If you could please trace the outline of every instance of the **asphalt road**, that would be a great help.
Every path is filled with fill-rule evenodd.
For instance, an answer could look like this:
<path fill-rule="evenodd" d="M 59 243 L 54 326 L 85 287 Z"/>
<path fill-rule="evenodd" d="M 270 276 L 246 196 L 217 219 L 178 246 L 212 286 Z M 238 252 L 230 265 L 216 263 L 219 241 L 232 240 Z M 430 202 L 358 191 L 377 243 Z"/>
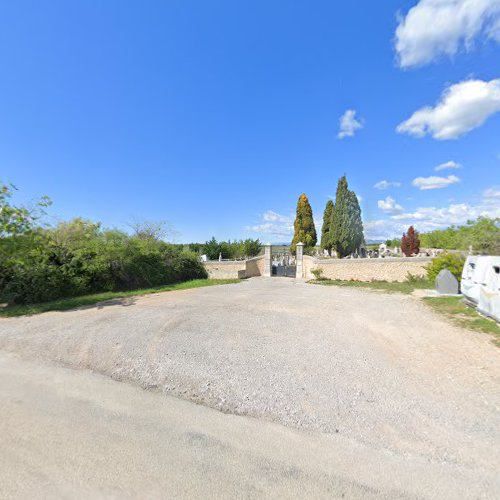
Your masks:
<path fill-rule="evenodd" d="M 170 293 L 108 303 L 75 311 L 0 320 L 0 496 L 8 498 L 32 496 L 53 497 L 253 497 L 438 498 L 496 498 L 500 487 L 500 350 L 491 344 L 489 337 L 453 327 L 434 314 L 415 298 L 359 290 L 314 286 L 288 279 L 254 279 L 240 284 Z"/>

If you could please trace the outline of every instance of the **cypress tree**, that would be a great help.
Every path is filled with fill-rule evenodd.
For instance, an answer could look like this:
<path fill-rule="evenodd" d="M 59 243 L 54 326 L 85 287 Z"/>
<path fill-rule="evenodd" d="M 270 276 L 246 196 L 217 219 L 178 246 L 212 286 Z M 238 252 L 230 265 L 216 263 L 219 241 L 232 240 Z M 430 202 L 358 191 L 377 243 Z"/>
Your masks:
<path fill-rule="evenodd" d="M 327 250 L 330 255 L 331 253 L 332 245 L 330 235 L 330 229 L 334 207 L 333 201 L 328 199 L 324 212 L 323 217 L 323 221 L 321 239 L 321 250 Z"/>
<path fill-rule="evenodd" d="M 351 253 L 355 251 L 359 252 L 360 248 L 364 242 L 363 225 L 361 215 L 361 209 L 359 205 L 359 201 L 357 196 L 354 191 L 349 191 L 349 216 L 352 234 L 353 236 Z"/>
<path fill-rule="evenodd" d="M 330 228 L 330 232 L 331 244 L 337 253 L 338 257 L 343 258 L 358 250 L 363 242 L 363 228 L 361 216 L 361 211 L 356 194 L 348 189 L 347 179 L 344 174 L 339 180 L 336 193 L 336 200 L 333 212 Z"/>
<path fill-rule="evenodd" d="M 294 223 L 294 234 L 291 246 L 291 252 L 295 255 L 297 243 L 302 242 L 305 247 L 314 247 L 317 242 L 317 237 L 313 217 L 312 209 L 309 203 L 307 196 L 304 193 L 300 195 L 297 205 L 295 222 Z"/>

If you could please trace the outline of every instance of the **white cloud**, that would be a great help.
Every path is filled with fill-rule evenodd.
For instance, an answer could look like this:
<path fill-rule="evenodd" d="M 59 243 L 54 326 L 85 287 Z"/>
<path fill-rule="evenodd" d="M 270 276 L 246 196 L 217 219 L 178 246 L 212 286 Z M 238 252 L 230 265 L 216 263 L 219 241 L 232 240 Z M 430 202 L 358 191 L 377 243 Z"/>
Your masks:
<path fill-rule="evenodd" d="M 447 187 L 452 184 L 460 182 L 460 179 L 454 175 L 450 175 L 447 177 L 432 176 L 428 177 L 420 177 L 416 178 L 412 181 L 412 185 L 422 190 L 440 189 Z"/>
<path fill-rule="evenodd" d="M 435 107 L 426 106 L 418 110 L 407 120 L 398 125 L 397 132 L 404 133 L 419 138 L 429 134 L 435 139 L 442 140 L 455 139 L 482 125 L 488 117 L 500 111 L 500 78 L 488 81 L 478 80 L 468 80 L 449 86 L 443 93 L 440 100 Z"/>
<path fill-rule="evenodd" d="M 486 189 L 483 193 L 483 197 L 488 201 L 496 201 L 500 202 L 500 187 L 493 187 Z"/>
<path fill-rule="evenodd" d="M 410 9 L 406 16 L 401 18 L 395 34 L 395 47 L 398 57 L 400 66 L 404 68 L 426 64 L 434 61 L 442 56 L 453 56 L 463 48 L 469 50 L 473 47 L 475 39 L 480 37 L 500 41 L 500 0 L 420 0 L 414 7 Z"/>
<path fill-rule="evenodd" d="M 247 226 L 244 228 L 248 231 L 256 233 L 269 235 L 277 237 L 290 237 L 293 233 L 294 216 L 292 214 L 288 215 L 280 214 L 271 210 L 268 210 L 261 216 L 262 220 L 259 224 Z"/>
<path fill-rule="evenodd" d="M 385 200 L 378 200 L 378 207 L 384 212 L 389 214 L 393 214 L 401 212 L 404 210 L 402 206 L 396 203 L 396 202 L 392 197 L 388 196 L 387 196 Z"/>
<path fill-rule="evenodd" d="M 458 225 L 464 224 L 469 220 L 474 220 L 481 216 L 495 218 L 500 217 L 500 204 L 498 200 L 500 196 L 500 188 L 492 187 L 484 191 L 481 199 L 477 204 L 459 203 L 454 203 L 441 207 L 419 207 L 413 212 L 404 212 L 392 215 L 389 219 L 382 219 L 364 222 L 365 234 L 367 239 L 383 240 L 402 234 L 410 225 L 414 225 L 418 231 L 423 232 L 446 228 L 453 224 Z"/>
<path fill-rule="evenodd" d="M 354 136 L 355 131 L 364 127 L 362 121 L 356 119 L 356 110 L 349 109 L 342 115 L 339 121 L 340 123 L 340 130 L 337 136 L 340 140 L 346 137 L 350 137 Z"/>
<path fill-rule="evenodd" d="M 373 187 L 376 189 L 380 190 L 384 190 L 390 187 L 400 187 L 402 183 L 398 182 L 392 182 L 385 180 L 384 180 L 377 182 Z"/>
<path fill-rule="evenodd" d="M 440 164 L 434 168 L 434 171 L 441 171 L 447 169 L 458 169 L 462 168 L 462 165 L 454 161 L 448 161 L 448 162 Z"/>

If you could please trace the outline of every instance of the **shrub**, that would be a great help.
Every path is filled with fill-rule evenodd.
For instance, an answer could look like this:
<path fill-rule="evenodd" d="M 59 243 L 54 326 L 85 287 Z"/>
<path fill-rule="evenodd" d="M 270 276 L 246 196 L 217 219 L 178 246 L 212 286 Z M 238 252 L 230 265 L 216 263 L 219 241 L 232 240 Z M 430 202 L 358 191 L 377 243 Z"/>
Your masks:
<path fill-rule="evenodd" d="M 317 269 L 311 269 L 311 272 L 314 276 L 316 280 L 322 280 L 326 279 L 322 276 L 323 270 L 319 268 L 315 268 Z"/>
<path fill-rule="evenodd" d="M 64 223 L 52 229 L 40 230 L 25 238 L 22 246 L 18 244 L 18 250 L 15 254 L 0 256 L 0 301 L 21 304 L 42 302 L 92 293 L 111 291 L 120 291 L 159 286 L 193 279 L 206 278 L 207 274 L 196 254 L 165 242 L 149 238 L 132 237 L 119 231 L 102 231 L 100 226 L 80 219 L 76 219 L 68 223 Z"/>
<path fill-rule="evenodd" d="M 462 254 L 450 253 L 444 253 L 432 259 L 431 263 L 426 268 L 429 280 L 434 281 L 439 273 L 443 269 L 448 269 L 457 279 L 460 283 L 463 267 L 465 262 L 465 258 Z"/>

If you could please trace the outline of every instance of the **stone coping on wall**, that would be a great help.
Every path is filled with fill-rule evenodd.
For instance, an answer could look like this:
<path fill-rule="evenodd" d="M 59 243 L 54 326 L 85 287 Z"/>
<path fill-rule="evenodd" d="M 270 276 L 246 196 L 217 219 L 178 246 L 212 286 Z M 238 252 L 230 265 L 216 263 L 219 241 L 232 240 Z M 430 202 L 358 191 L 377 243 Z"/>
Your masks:
<path fill-rule="evenodd" d="M 373 263 L 396 262 L 430 262 L 432 259 L 432 257 L 404 257 L 362 258 L 347 259 L 331 258 L 321 258 L 310 256 L 303 256 L 314 260 L 314 262 L 322 264 L 334 264 L 343 263 L 341 264 L 350 263 L 356 264 L 363 263 Z"/>

